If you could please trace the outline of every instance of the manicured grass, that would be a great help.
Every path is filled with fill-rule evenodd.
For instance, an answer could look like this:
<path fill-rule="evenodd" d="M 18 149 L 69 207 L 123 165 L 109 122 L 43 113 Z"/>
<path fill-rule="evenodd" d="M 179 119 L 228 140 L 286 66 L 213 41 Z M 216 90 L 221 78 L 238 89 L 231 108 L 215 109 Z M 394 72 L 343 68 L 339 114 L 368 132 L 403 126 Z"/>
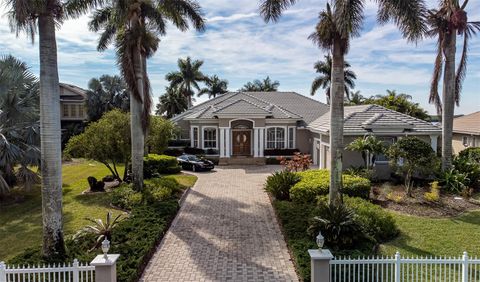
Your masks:
<path fill-rule="evenodd" d="M 397 250 L 403 255 L 426 256 L 460 256 L 465 250 L 472 255 L 480 255 L 480 240 L 478 240 L 480 232 L 480 211 L 473 211 L 454 218 L 435 219 L 422 217 L 410 216 L 397 213 L 393 213 L 398 226 L 401 231 L 401 235 L 392 241 L 382 245 L 381 250 L 383 254 L 390 255 L 394 254 Z"/>
<path fill-rule="evenodd" d="M 63 165 L 63 194 L 64 228 L 65 235 L 68 236 L 75 234 L 78 230 L 88 224 L 85 217 L 100 218 L 105 218 L 108 211 L 113 209 L 109 206 L 110 201 L 110 194 L 81 195 L 82 192 L 88 189 L 87 176 L 93 176 L 99 179 L 106 175 L 110 174 L 108 169 L 100 163 L 87 161 L 79 161 L 79 162 Z M 4 260 L 8 260 L 21 253 L 24 249 L 41 245 L 42 232 L 41 201 L 40 189 L 38 186 L 33 192 L 27 195 L 27 199 L 23 202 L 5 207 L 0 206 L 0 247 L 0 261 Z M 185 186 L 192 186 L 196 180 L 196 176 L 179 174 L 166 177 L 176 178 L 175 179 Z M 123 167 L 119 167 L 119 173 L 123 176 Z M 121 211 L 114 211 L 115 215 Z"/>

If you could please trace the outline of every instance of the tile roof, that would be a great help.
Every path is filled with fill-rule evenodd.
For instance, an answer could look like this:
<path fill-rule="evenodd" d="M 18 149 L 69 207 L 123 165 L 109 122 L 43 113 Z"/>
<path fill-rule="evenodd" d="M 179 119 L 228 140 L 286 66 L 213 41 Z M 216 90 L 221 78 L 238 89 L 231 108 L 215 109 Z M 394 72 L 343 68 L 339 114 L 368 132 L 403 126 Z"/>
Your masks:
<path fill-rule="evenodd" d="M 462 133 L 480 135 L 480 111 L 469 114 L 454 119 L 453 126 L 453 131 L 456 133 Z"/>
<path fill-rule="evenodd" d="M 235 114 L 241 115 L 256 114 L 264 114 L 268 117 L 280 119 L 294 119 L 305 125 L 311 122 L 329 110 L 328 106 L 310 98 L 294 92 L 229 92 L 212 99 L 193 107 L 186 112 L 172 118 L 172 121 L 178 121 L 184 119 L 212 119 L 222 115 Z"/>
<path fill-rule="evenodd" d="M 346 106 L 344 110 L 344 133 L 354 135 L 367 133 L 373 130 L 380 131 L 403 130 L 414 133 L 441 133 L 441 129 L 429 122 L 425 121 L 376 105 L 361 105 L 359 106 Z M 324 132 L 328 132 L 330 128 L 330 117 L 328 112 L 316 120 L 309 124 L 308 128 L 318 131 Z"/>

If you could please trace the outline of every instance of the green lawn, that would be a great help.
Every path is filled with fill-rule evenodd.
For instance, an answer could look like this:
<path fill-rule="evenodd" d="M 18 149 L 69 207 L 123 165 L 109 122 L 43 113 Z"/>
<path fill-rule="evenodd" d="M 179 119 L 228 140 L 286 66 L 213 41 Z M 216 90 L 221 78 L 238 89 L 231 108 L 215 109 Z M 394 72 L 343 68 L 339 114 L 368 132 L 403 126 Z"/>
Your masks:
<path fill-rule="evenodd" d="M 398 250 L 402 255 L 437 256 L 460 256 L 465 251 L 477 256 L 480 254 L 480 242 L 479 238 L 480 230 L 480 211 L 473 211 L 454 218 L 435 219 L 422 217 L 410 216 L 397 213 L 393 213 L 397 223 L 401 231 L 401 235 L 394 240 L 382 246 L 381 250 L 383 254 L 392 255 Z"/>
<path fill-rule="evenodd" d="M 110 174 L 108 169 L 104 165 L 94 162 L 83 161 L 73 164 L 67 164 L 63 166 L 63 193 L 64 227 L 65 235 L 68 236 L 73 234 L 88 223 L 84 217 L 105 218 L 107 212 L 111 209 L 109 205 L 110 199 L 110 195 L 106 194 L 84 195 L 80 195 L 83 191 L 88 189 L 87 176 L 93 176 L 99 179 L 106 175 Z M 7 260 L 19 254 L 26 248 L 33 247 L 41 244 L 42 228 L 40 187 L 37 187 L 32 193 L 27 196 L 27 200 L 18 204 L 12 205 L 5 207 L 0 206 L 0 251 L 0 261 Z M 179 174 L 179 175 L 166 176 L 174 178 L 185 186 L 193 186 L 196 180 L 196 176 Z M 123 167 L 119 167 L 119 172 L 121 176 L 123 173 Z M 113 212 L 120 213 L 118 210 Z"/>

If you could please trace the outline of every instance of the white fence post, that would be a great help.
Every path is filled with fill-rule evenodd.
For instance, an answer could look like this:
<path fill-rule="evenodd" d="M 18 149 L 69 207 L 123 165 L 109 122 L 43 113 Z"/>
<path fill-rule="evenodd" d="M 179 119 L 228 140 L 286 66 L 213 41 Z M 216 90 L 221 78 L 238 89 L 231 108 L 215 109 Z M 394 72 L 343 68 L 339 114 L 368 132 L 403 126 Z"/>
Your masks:
<path fill-rule="evenodd" d="M 0 261 L 0 282 L 6 282 L 6 264 L 2 261 Z"/>
<path fill-rule="evenodd" d="M 74 259 L 73 264 L 73 273 L 72 271 L 73 277 L 73 282 L 79 282 L 79 263 L 77 259 Z"/>
<path fill-rule="evenodd" d="M 117 282 L 116 263 L 120 255 L 118 254 L 107 254 L 103 255 L 99 255 L 89 264 L 95 267 L 95 281 L 110 282 Z"/>
<path fill-rule="evenodd" d="M 330 282 L 330 262 L 333 256 L 329 250 L 323 249 L 309 249 L 308 252 L 311 258 L 311 282 Z"/>
<path fill-rule="evenodd" d="M 469 266 L 469 262 L 468 253 L 466 252 L 463 253 L 462 262 L 462 282 L 468 282 Z"/>
<path fill-rule="evenodd" d="M 401 275 L 401 257 L 399 252 L 397 251 L 395 255 L 395 282 L 400 282 Z"/>

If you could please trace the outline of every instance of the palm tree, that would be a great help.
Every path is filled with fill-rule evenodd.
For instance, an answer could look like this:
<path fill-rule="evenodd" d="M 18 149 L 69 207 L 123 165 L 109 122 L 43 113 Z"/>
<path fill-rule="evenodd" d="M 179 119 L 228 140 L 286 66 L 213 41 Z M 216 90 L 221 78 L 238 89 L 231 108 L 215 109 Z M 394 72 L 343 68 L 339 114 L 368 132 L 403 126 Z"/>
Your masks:
<path fill-rule="evenodd" d="M 316 77 L 312 83 L 311 90 L 311 94 L 312 96 L 317 92 L 320 87 L 325 90 L 326 99 L 328 105 L 330 102 L 330 91 L 332 68 L 332 57 L 329 55 L 325 56 L 325 61 L 317 61 L 314 66 L 315 71 L 321 75 Z M 346 99 L 350 101 L 350 89 L 353 89 L 355 87 L 355 83 L 356 75 L 353 71 L 349 69 L 352 66 L 347 62 L 345 62 L 344 67 L 344 73 L 345 91 Z"/>
<path fill-rule="evenodd" d="M 178 85 L 178 90 L 184 94 L 187 98 L 188 102 L 188 108 L 191 108 L 193 104 L 192 99 L 194 95 L 194 89 L 200 92 L 199 82 L 205 82 L 208 78 L 200 71 L 200 67 L 205 63 L 201 60 L 196 60 L 192 61 L 190 57 L 185 58 L 187 59 L 178 59 L 177 63 L 180 71 L 173 71 L 167 74 L 165 78 L 170 82 L 171 87 L 177 87 Z"/>
<path fill-rule="evenodd" d="M 198 94 L 199 97 L 207 93 L 209 98 L 214 98 L 218 95 L 220 95 L 228 92 L 227 87 L 228 89 L 228 81 L 223 79 L 220 79 L 217 75 L 213 75 L 215 76 L 210 77 L 205 80 L 205 83 L 207 87 L 201 89 Z"/>
<path fill-rule="evenodd" d="M 90 121 L 97 121 L 106 112 L 116 108 L 125 111 L 129 111 L 130 98 L 129 100 L 130 95 L 126 85 L 122 77 L 116 75 L 112 76 L 108 75 L 103 75 L 99 78 L 92 78 L 89 82 L 87 94 L 87 111 Z"/>
<path fill-rule="evenodd" d="M 354 91 L 356 92 L 351 91 L 350 94 L 350 98 L 348 103 L 346 104 L 351 105 L 360 105 L 364 104 L 364 103 L 366 99 L 363 95 L 361 95 L 360 91 Z"/>
<path fill-rule="evenodd" d="M 256 79 L 252 82 L 248 82 L 240 89 L 237 91 L 246 92 L 273 92 L 277 91 L 280 85 L 279 81 L 272 81 L 268 75 L 265 79 L 261 80 Z"/>
<path fill-rule="evenodd" d="M 332 54 L 331 96 L 330 115 L 330 158 L 331 162 L 329 200 L 332 205 L 340 205 L 342 201 L 341 191 L 342 187 L 342 160 L 343 150 L 344 94 L 345 90 L 344 73 L 345 62 L 344 57 L 348 51 L 351 38 L 359 35 L 364 16 L 364 0 L 334 0 L 332 9 L 328 3 L 326 9 L 320 13 L 316 30 L 310 37 L 320 48 Z M 379 6 L 377 19 L 382 23 L 392 20 L 398 26 L 404 37 L 413 40 L 419 39 L 425 31 L 425 27 L 422 17 L 424 10 L 424 4 L 422 0 L 385 0 L 377 2 Z M 284 10 L 295 4 L 297 0 L 262 0 L 260 11 L 266 21 L 277 21 Z"/>
<path fill-rule="evenodd" d="M 24 31 L 33 41 L 37 32 L 39 36 L 40 78 L 40 120 L 41 150 L 42 202 L 43 232 L 43 255 L 52 258 L 56 256 L 62 257 L 65 253 L 64 241 L 62 227 L 63 223 L 62 216 L 62 183 L 61 150 L 60 103 L 60 95 L 57 58 L 56 33 L 56 28 L 67 18 L 78 16 L 83 13 L 100 0 L 71 0 L 68 6 L 65 6 L 66 2 L 61 0 L 7 0 L 8 14 L 11 28 L 17 35 Z"/>
<path fill-rule="evenodd" d="M 430 117 L 426 111 L 417 103 L 412 102 L 412 96 L 404 93 L 398 93 L 394 90 L 387 90 L 387 94 L 385 95 L 378 94 L 369 98 L 370 99 L 365 100 L 365 104 L 376 104 L 395 111 L 409 115 L 413 117 L 425 120 L 429 120 Z"/>
<path fill-rule="evenodd" d="M 13 185 L 21 183 L 26 191 L 31 190 L 32 186 L 40 182 L 40 178 L 37 172 L 32 169 L 40 166 L 39 100 L 39 84 L 36 77 L 29 70 L 25 63 L 20 61 L 12 56 L 5 56 L 0 59 L 0 197 L 8 193 Z"/>
<path fill-rule="evenodd" d="M 181 113 L 188 109 L 188 103 L 187 98 L 181 93 L 183 92 L 178 91 L 178 88 L 172 87 L 166 87 L 166 91 L 163 95 L 159 97 L 159 103 L 156 107 L 156 115 L 164 115 L 167 119 L 171 118 L 176 115 Z"/>
<path fill-rule="evenodd" d="M 189 29 L 189 21 L 196 30 L 204 30 L 204 21 L 199 4 L 190 0 L 117 0 L 111 1 L 104 7 L 96 11 L 90 24 L 90 29 L 95 32 L 102 31 L 97 48 L 99 51 L 105 50 L 113 40 L 115 44 L 118 65 L 133 97 L 130 101 L 132 152 L 132 180 L 135 190 L 143 190 L 143 158 L 145 150 L 145 135 L 147 130 L 151 108 L 150 86 L 147 74 L 146 60 L 156 52 L 159 42 L 159 36 L 166 34 L 167 20 L 182 31 Z"/>
<path fill-rule="evenodd" d="M 429 102 L 435 104 L 438 112 L 442 117 L 442 170 L 447 170 L 451 168 L 452 164 L 452 141 L 454 112 L 455 104 L 458 106 L 460 101 L 460 94 L 463 82 L 466 75 L 466 70 L 469 39 L 480 30 L 480 22 L 468 22 L 466 7 L 469 0 L 464 0 L 460 6 L 460 0 L 445 0 L 440 2 L 440 6 L 438 10 L 429 10 L 427 16 L 429 25 L 431 29 L 427 32 L 428 36 L 437 38 L 437 54 L 434 67 L 433 76 L 430 93 Z M 463 37 L 463 45 L 459 64 L 455 72 L 456 62 L 456 52 L 457 34 Z M 438 91 L 438 87 L 442 73 L 442 68 L 444 61 L 442 98 L 440 98 Z"/>

